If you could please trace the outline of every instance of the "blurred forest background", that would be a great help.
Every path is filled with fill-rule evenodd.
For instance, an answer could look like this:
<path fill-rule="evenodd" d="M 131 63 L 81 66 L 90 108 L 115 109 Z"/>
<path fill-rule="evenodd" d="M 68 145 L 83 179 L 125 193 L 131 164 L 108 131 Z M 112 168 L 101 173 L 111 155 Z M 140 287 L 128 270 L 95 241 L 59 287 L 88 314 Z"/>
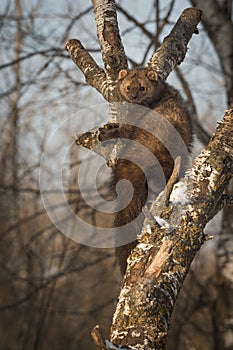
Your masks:
<path fill-rule="evenodd" d="M 98 249 L 79 244 L 68 238 L 53 225 L 44 208 L 40 193 L 39 176 L 42 155 L 49 157 L 50 166 L 42 170 L 51 205 L 62 209 L 67 201 L 77 216 L 94 225 L 107 225 L 112 219 L 92 207 L 92 203 L 98 203 L 98 197 L 90 184 L 95 173 L 96 155 L 85 158 L 85 151 L 73 144 L 72 135 L 87 130 L 92 124 L 98 126 L 107 121 L 107 115 L 102 106 L 104 102 L 101 96 L 84 82 L 84 78 L 65 50 L 65 41 L 77 37 L 101 65 L 101 57 L 96 35 L 95 18 L 91 1 L 72 0 L 1 0 L 0 5 L 0 56 L 0 125 L 1 129 L 0 204 L 0 350 L 62 350 L 94 350 L 89 332 L 96 324 L 100 324 L 107 338 L 121 281 L 113 249 Z M 200 33 L 192 37 L 185 61 L 169 76 L 168 81 L 181 90 L 184 98 L 188 100 L 196 132 L 194 155 L 199 153 L 215 130 L 217 121 L 221 119 L 227 106 L 233 102 L 232 1 L 220 0 L 193 1 L 181 0 L 122 0 L 116 1 L 120 30 L 130 66 L 144 66 L 185 8 L 196 5 L 204 11 L 203 21 L 199 28 Z M 233 310 L 232 289 L 233 277 L 232 208 L 228 207 L 209 224 L 206 231 L 215 238 L 206 243 L 198 254 L 181 293 L 173 316 L 168 349 L 206 350 L 233 349 Z M 56 172 L 61 165 L 56 159 L 63 142 L 70 145 L 63 164 L 63 188 L 66 201 L 61 201 L 54 188 L 53 183 Z M 103 169 L 97 176 L 98 186 L 103 196 L 108 197 L 106 185 L 110 170 Z M 59 144 L 54 143 L 54 150 L 46 151 L 46 141 L 57 128 L 64 130 Z M 81 162 L 87 167 L 82 189 L 89 201 L 83 200 L 78 185 L 78 175 Z M 68 217 L 64 225 L 70 226 Z"/>

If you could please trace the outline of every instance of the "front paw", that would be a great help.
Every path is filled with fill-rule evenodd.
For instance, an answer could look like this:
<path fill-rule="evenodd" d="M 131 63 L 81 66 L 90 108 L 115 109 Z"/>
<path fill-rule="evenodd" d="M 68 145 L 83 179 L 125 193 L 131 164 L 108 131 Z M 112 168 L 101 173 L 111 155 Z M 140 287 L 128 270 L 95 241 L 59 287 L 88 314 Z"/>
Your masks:
<path fill-rule="evenodd" d="M 117 123 L 107 123 L 109 124 L 105 124 L 103 127 L 99 128 L 99 135 L 98 137 L 101 142 L 104 141 L 112 139 L 119 137 L 119 124 Z"/>

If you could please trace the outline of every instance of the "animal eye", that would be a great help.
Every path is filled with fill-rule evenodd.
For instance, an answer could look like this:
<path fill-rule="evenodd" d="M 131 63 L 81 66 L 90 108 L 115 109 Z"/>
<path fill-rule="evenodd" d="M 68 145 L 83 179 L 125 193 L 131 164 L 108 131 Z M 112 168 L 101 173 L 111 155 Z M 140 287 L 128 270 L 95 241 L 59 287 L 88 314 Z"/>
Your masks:
<path fill-rule="evenodd" d="M 129 85 L 126 87 L 129 92 L 130 89 L 130 85 Z"/>
<path fill-rule="evenodd" d="M 145 89 L 145 87 L 144 86 L 140 86 L 140 91 L 144 91 Z"/>

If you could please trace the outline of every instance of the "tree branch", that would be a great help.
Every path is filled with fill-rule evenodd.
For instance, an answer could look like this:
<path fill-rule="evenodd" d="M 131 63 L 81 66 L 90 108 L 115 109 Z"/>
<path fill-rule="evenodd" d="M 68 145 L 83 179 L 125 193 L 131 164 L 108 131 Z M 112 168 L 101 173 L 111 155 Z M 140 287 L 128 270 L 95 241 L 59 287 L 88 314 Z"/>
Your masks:
<path fill-rule="evenodd" d="M 147 65 L 147 69 L 155 70 L 161 77 L 165 80 L 172 70 L 184 60 L 187 51 L 187 47 L 188 43 L 191 38 L 193 33 L 198 34 L 197 25 L 201 19 L 201 10 L 194 8 L 189 8 L 184 10 L 180 17 L 173 28 L 171 32 L 164 40 L 162 44 L 158 50 L 153 54 Z"/>
<path fill-rule="evenodd" d="M 186 188 L 185 203 L 181 204 L 172 194 L 173 200 L 170 204 L 170 211 L 165 220 L 158 221 L 152 205 L 152 213 L 155 218 L 153 223 L 146 218 L 142 232 L 138 239 L 139 243 L 129 257 L 127 270 L 114 317 L 111 330 L 111 341 L 119 345 L 129 345 L 138 349 L 165 349 L 166 338 L 168 330 L 170 317 L 178 294 L 191 263 L 196 253 L 208 238 L 203 231 L 206 224 L 222 207 L 222 194 L 232 175 L 233 157 L 233 109 L 230 109 L 224 116 L 209 144 L 196 159 L 191 170 L 185 177 L 182 184 Z"/>
<path fill-rule="evenodd" d="M 87 83 L 94 87 L 98 91 L 108 100 L 108 90 L 106 86 L 106 76 L 104 70 L 100 68 L 92 57 L 84 48 L 79 40 L 75 39 L 72 39 L 67 42 L 65 47 L 68 52 L 76 65 L 77 65 L 84 75 Z"/>
<path fill-rule="evenodd" d="M 103 69 L 101 69 L 90 55 L 84 48 L 79 40 L 75 39 L 69 40 L 66 44 L 66 49 L 70 54 L 73 60 L 83 73 L 87 82 L 103 95 L 103 96 L 108 102 L 121 101 L 123 100 L 117 88 L 117 78 L 119 70 L 123 68 L 127 68 L 127 60 L 119 33 L 115 3 L 114 0 L 92 0 L 96 16 L 97 33 L 106 73 Z"/>
<path fill-rule="evenodd" d="M 96 16 L 97 34 L 99 42 L 101 49 L 102 56 L 106 71 L 107 78 L 111 81 L 116 81 L 118 74 L 119 70 L 127 67 L 127 60 L 121 40 L 119 32 L 115 2 L 114 0 L 92 0 Z"/>

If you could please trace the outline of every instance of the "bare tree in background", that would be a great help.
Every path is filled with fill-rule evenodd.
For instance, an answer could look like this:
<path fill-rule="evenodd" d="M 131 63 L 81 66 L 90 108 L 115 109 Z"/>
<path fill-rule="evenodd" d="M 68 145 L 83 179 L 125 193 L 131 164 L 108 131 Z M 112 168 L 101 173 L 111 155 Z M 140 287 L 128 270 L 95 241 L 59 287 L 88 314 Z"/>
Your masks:
<path fill-rule="evenodd" d="M 90 13 L 92 6 L 83 6 L 83 10 L 73 19 L 68 8 L 55 18 L 50 17 L 40 1 L 33 4 L 17 1 L 1 5 L 2 12 L 1 23 L 1 44 L 2 48 L 1 73 L 1 173 L 0 177 L 1 189 L 0 280 L 1 285 L 0 322 L 0 349 L 64 349 L 69 342 L 70 348 L 79 341 L 84 350 L 89 348 L 90 341 L 87 335 L 89 331 L 85 324 L 94 325 L 99 314 L 110 323 L 110 315 L 117 292 L 117 277 L 113 278 L 116 267 L 113 251 L 96 249 L 78 245 L 62 235 L 50 221 L 42 204 L 38 179 L 41 158 L 49 135 L 67 116 L 86 106 L 91 102 L 83 97 L 82 86 L 85 90 L 85 84 L 79 74 L 71 78 L 72 65 L 68 61 L 68 56 L 63 48 L 65 39 L 75 24 Z M 88 218 L 91 223 L 96 221 L 96 213 L 81 200 L 77 188 L 77 173 L 80 162 L 78 149 L 75 145 L 68 154 L 65 165 L 70 172 L 64 181 L 67 200 L 75 211 Z M 56 166 L 56 154 L 59 150 L 55 149 L 51 157 L 52 169 L 47 169 L 48 191 L 55 202 L 54 206 L 61 206 L 65 204 L 56 202 L 57 195 L 49 184 L 53 182 L 53 170 Z M 64 23 L 62 35 L 54 30 L 59 21 Z M 73 130 L 67 128 L 66 138 L 72 140 Z M 103 296 L 98 300 L 94 300 L 93 289 Z M 99 266 L 102 282 L 96 273 L 96 266 Z M 47 27 L 40 24 L 48 21 L 52 23 Z M 106 293 L 99 292 L 105 284 Z M 108 292 L 111 285 L 112 295 Z M 92 101 L 96 100 L 93 93 Z"/>
<path fill-rule="evenodd" d="M 88 332 L 98 322 L 107 328 L 103 330 L 106 338 L 119 286 L 119 276 L 112 251 L 84 247 L 70 241 L 57 231 L 46 215 L 39 196 L 38 169 L 47 138 L 58 121 L 93 103 L 102 101 L 94 91 L 88 88 L 63 48 L 66 40 L 77 35 L 87 44 L 87 50 L 99 59 L 99 50 L 93 29 L 94 19 L 92 2 L 68 2 L 67 9 L 50 7 L 49 11 L 41 2 L 21 4 L 22 17 L 15 12 L 16 4 L 20 9 L 20 1 L 1 4 L 1 51 L 4 55 L 1 65 L 1 173 L 1 258 L 0 273 L 1 285 L 0 324 L 0 349 L 67 349 L 94 349 Z M 232 226 L 228 223 L 232 216 L 232 208 L 225 208 L 226 218 L 224 226 L 225 234 L 207 244 L 190 275 L 191 287 L 187 285 L 174 313 L 173 329 L 168 348 L 177 349 L 203 348 L 208 349 L 231 349 L 232 315 L 230 282 L 232 263 L 230 259 Z M 190 49 L 185 62 L 176 72 L 194 114 L 198 115 L 195 127 L 199 139 L 205 144 L 215 128 L 216 119 L 220 117 L 227 104 L 214 104 L 224 89 L 224 78 L 214 57 L 208 55 L 209 46 L 207 36 L 211 38 L 206 13 L 211 17 L 210 9 L 215 9 L 216 2 L 207 1 L 209 10 L 203 8 L 204 14 L 203 24 L 209 33 L 201 30 L 200 36 L 204 48 L 201 53 L 197 46 Z M 140 11 L 141 2 L 118 1 L 117 5 L 122 35 L 130 62 L 134 65 L 143 65 L 171 28 L 184 7 L 180 8 L 180 1 L 157 1 L 150 2 L 145 12 Z M 96 220 L 94 211 L 80 202 L 78 191 L 74 193 L 76 177 L 80 161 L 75 145 L 67 159 L 72 175 L 67 180 L 67 197 L 74 210 L 81 211 L 91 222 Z M 229 1 L 218 2 L 218 20 L 232 28 Z M 219 242 L 223 249 L 219 249 L 221 280 L 216 273 L 216 250 L 213 242 Z M 231 42 L 225 35 L 222 41 L 219 30 L 212 29 L 213 40 L 220 35 L 220 65 L 225 56 L 221 50 L 221 42 Z M 207 76 L 212 89 L 201 85 Z M 13 106 L 16 96 L 20 97 L 15 114 Z M 232 79 L 232 69 L 228 75 L 228 92 Z M 217 337 L 227 335 L 225 346 Z M 17 117 L 17 130 L 10 124 Z M 13 79 L 18 69 L 19 82 Z M 68 130 L 67 138 L 77 130 Z M 228 10 L 227 18 L 219 15 Z M 16 152 L 12 153 L 12 151 L 16 139 Z M 16 172 L 17 183 L 12 182 Z M 206 4 L 197 4 L 201 8 Z M 197 273 L 204 270 L 201 276 Z"/>
<path fill-rule="evenodd" d="M 232 231 L 232 206 L 227 206 L 223 209 L 222 218 L 222 228 L 219 226 L 218 236 L 207 249 L 203 251 L 186 282 L 186 288 L 183 289 L 177 304 L 177 312 L 174 313 L 174 328 L 172 329 L 169 347 L 173 349 L 190 347 L 195 338 L 197 348 L 204 346 L 205 349 L 230 349 L 233 345 L 232 341 L 233 337 L 232 318 L 233 301 L 232 280 L 233 276 L 232 271 L 232 254 L 233 248 Z M 192 5 L 196 6 L 203 10 L 203 25 L 212 43 L 218 57 L 221 67 L 223 80 L 222 84 L 225 88 L 225 94 L 228 107 L 232 106 L 233 100 L 233 45 L 231 44 L 233 34 L 232 11 L 232 1 L 206 1 L 204 2 L 192 0 Z M 183 334 L 188 335 L 182 339 L 180 338 L 178 345 L 173 342 L 174 337 L 179 339 L 178 334 Z M 184 321 L 176 322 L 180 319 L 179 312 L 186 315 L 183 319 Z M 227 192 L 232 194 L 232 180 L 228 187 Z"/>

